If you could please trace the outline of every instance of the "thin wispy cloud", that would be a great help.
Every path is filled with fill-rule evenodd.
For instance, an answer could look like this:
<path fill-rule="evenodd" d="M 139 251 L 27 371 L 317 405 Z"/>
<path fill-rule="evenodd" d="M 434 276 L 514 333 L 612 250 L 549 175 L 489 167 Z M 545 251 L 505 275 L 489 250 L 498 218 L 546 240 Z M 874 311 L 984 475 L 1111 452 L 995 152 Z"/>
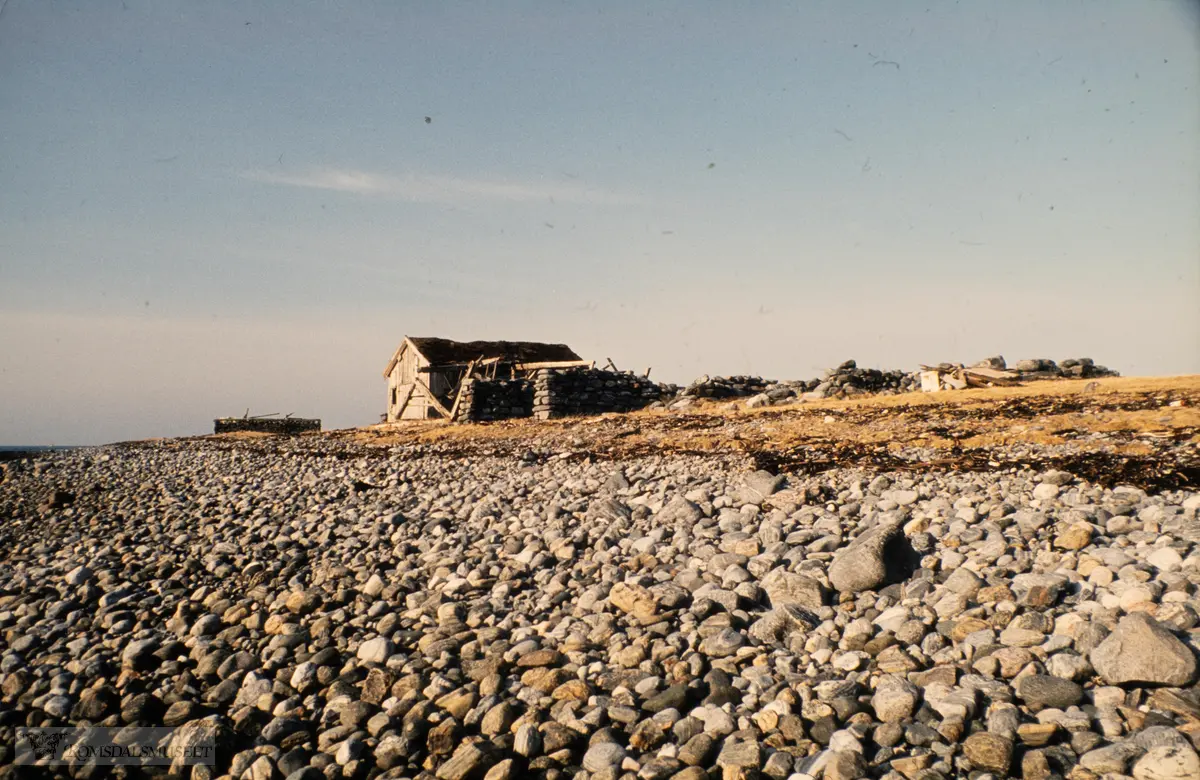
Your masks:
<path fill-rule="evenodd" d="M 454 205 L 470 202 L 488 201 L 514 203 L 543 203 L 551 200 L 571 204 L 609 206 L 646 205 L 646 199 L 636 195 L 591 188 L 571 182 L 495 180 L 433 175 L 393 175 L 343 168 L 317 168 L 303 171 L 285 172 L 258 169 L 242 172 L 241 178 L 274 185 L 332 191 L 426 203 Z"/>

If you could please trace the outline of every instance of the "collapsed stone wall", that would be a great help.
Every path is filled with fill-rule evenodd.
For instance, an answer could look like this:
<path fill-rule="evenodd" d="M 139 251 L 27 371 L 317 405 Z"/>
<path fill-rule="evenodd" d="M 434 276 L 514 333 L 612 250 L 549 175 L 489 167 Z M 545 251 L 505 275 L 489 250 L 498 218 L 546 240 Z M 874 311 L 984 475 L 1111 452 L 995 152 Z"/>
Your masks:
<path fill-rule="evenodd" d="M 825 371 L 822 377 L 805 380 L 780 381 L 754 376 L 700 377 L 685 388 L 656 382 L 631 373 L 590 368 L 542 369 L 530 380 L 468 380 L 455 422 L 497 420 L 532 416 L 539 419 L 630 411 L 647 408 L 685 409 L 701 399 L 747 399 L 745 405 L 750 408 L 832 398 L 839 399 L 862 395 L 889 395 L 917 391 L 920 387 L 920 372 L 859 368 L 853 359 Z M 1003 357 L 995 356 L 974 365 L 1013 372 L 1020 381 L 1059 378 L 1088 378 L 1120 375 L 1088 358 L 1064 360 L 1060 363 L 1045 359 L 1024 360 L 1007 367 Z"/>
<path fill-rule="evenodd" d="M 535 373 L 534 384 L 533 413 L 537 420 L 578 415 L 591 415 L 612 412 L 627 412 L 642 409 L 661 399 L 664 392 L 663 387 L 647 378 L 629 373 L 590 368 L 573 368 L 569 369 L 542 369 Z"/>
<path fill-rule="evenodd" d="M 222 418 L 214 420 L 214 433 L 218 434 L 245 431 L 288 435 L 321 430 L 321 419 L 285 418 Z"/>
<path fill-rule="evenodd" d="M 883 371 L 870 368 L 859 368 L 854 360 L 848 360 L 837 367 L 826 370 L 823 378 L 819 380 L 810 380 L 805 385 L 810 399 L 831 398 L 843 398 L 856 395 L 871 394 L 894 394 L 914 391 L 919 388 L 919 373 L 894 370 Z"/>
<path fill-rule="evenodd" d="M 751 376 L 710 377 L 706 375 L 692 382 L 682 393 L 682 395 L 698 398 L 723 399 L 753 396 L 766 391 L 778 384 L 775 380 L 768 380 L 761 377 Z"/>
<path fill-rule="evenodd" d="M 533 415 L 534 397 L 534 383 L 527 379 L 503 379 L 489 380 L 467 379 L 462 388 L 462 397 L 455 412 L 454 422 L 489 421 L 518 418 L 527 418 Z"/>
<path fill-rule="evenodd" d="M 798 399 L 815 400 L 826 398 L 845 398 L 857 395 L 876 394 L 894 394 L 913 391 L 919 386 L 918 374 L 914 372 L 896 371 L 884 371 L 868 368 L 859 368 L 854 360 L 848 360 L 836 367 L 826 370 L 823 377 L 806 380 L 779 381 L 753 376 L 711 377 L 705 376 L 698 379 L 665 404 L 666 408 L 677 409 L 686 408 L 700 398 L 715 399 L 748 398 L 747 404 L 749 408 L 791 403 Z"/>
<path fill-rule="evenodd" d="M 670 394 L 659 406 L 673 410 L 684 409 L 694 405 L 700 399 L 746 399 L 745 406 L 749 408 L 779 405 L 830 398 L 839 399 L 863 395 L 890 395 L 917 391 L 920 387 L 920 372 L 859 368 L 854 360 L 848 360 L 834 368 L 827 369 L 822 377 L 808 380 L 778 381 L 755 376 L 700 377 L 677 394 Z M 1047 359 L 1022 360 L 1009 367 L 1001 355 L 978 362 L 974 366 L 1010 371 L 1019 382 L 1047 379 L 1110 377 L 1119 376 L 1118 372 L 1097 364 L 1089 358 L 1066 359 L 1060 363 Z M 948 371 L 960 367 L 956 364 L 944 363 L 938 367 Z"/>

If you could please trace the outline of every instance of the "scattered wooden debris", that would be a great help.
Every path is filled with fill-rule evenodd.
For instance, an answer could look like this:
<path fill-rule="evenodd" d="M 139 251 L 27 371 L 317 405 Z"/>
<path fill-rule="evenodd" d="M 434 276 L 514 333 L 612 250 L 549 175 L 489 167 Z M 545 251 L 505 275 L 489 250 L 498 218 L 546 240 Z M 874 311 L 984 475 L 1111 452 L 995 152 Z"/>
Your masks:
<path fill-rule="evenodd" d="M 982 366 L 966 367 L 960 364 L 956 365 L 943 363 L 933 367 L 922 365 L 920 375 L 921 391 L 926 392 L 937 392 L 943 390 L 959 390 L 974 387 L 1020 386 L 1019 375 L 1013 372 Z"/>

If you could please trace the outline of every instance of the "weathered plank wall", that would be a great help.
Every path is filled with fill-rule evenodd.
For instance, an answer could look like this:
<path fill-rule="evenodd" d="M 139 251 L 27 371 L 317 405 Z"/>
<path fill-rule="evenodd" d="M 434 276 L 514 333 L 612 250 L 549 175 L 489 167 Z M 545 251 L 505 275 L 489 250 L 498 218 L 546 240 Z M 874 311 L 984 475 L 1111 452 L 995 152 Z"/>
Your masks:
<path fill-rule="evenodd" d="M 412 348 L 406 344 L 389 377 L 388 413 L 387 417 L 388 421 L 424 419 L 436 416 L 423 390 L 415 383 L 418 376 L 427 383 L 434 392 L 441 392 L 446 386 L 445 378 L 438 374 L 418 374 L 419 369 L 429 364 Z"/>

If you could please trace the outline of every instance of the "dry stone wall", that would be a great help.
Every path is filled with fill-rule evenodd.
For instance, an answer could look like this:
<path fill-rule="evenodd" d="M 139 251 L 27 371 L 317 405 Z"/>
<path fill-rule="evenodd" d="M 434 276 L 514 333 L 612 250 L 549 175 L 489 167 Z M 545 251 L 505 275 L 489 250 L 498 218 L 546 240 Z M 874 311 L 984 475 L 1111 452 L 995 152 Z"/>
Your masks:
<path fill-rule="evenodd" d="M 462 389 L 462 397 L 455 412 L 454 422 L 488 421 L 530 417 L 533 413 L 534 385 L 529 379 L 506 379 L 488 380 L 468 379 Z"/>
<path fill-rule="evenodd" d="M 627 412 L 642 409 L 661 399 L 664 388 L 647 378 L 628 373 L 588 368 L 571 369 L 542 369 L 535 374 L 533 412 L 535 418 L 542 419 L 579 415 L 591 415 L 612 412 Z"/>

